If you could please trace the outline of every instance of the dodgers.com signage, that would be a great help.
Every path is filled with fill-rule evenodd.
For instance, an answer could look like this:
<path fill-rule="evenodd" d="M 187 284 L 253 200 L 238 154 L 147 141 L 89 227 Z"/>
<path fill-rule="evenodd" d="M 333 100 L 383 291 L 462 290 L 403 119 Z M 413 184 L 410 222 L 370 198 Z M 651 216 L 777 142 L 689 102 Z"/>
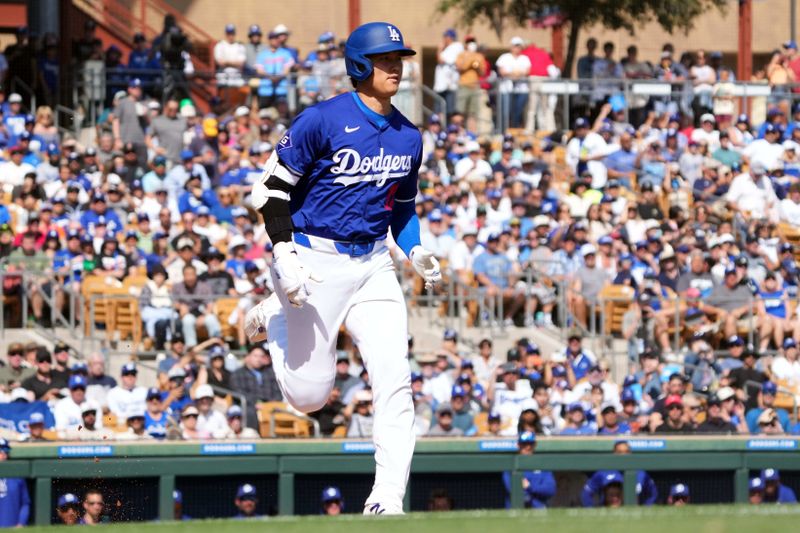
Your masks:
<path fill-rule="evenodd" d="M 797 449 L 797 440 L 789 439 L 752 439 L 747 442 L 747 450 L 793 450 Z"/>
<path fill-rule="evenodd" d="M 372 442 L 343 442 L 342 445 L 342 453 L 375 453 L 375 447 Z"/>
<path fill-rule="evenodd" d="M 487 440 L 479 442 L 479 450 L 483 452 L 502 452 L 517 451 L 518 448 L 516 440 Z"/>
<path fill-rule="evenodd" d="M 58 447 L 58 456 L 66 458 L 73 457 L 106 457 L 114 455 L 114 447 L 109 445 L 66 445 Z"/>
<path fill-rule="evenodd" d="M 657 439 L 632 439 L 627 441 L 632 451 L 662 451 L 666 449 L 666 441 Z"/>
<path fill-rule="evenodd" d="M 256 450 L 254 443 L 221 443 L 219 444 L 205 444 L 201 445 L 200 453 L 206 455 L 241 455 L 254 454 Z"/>

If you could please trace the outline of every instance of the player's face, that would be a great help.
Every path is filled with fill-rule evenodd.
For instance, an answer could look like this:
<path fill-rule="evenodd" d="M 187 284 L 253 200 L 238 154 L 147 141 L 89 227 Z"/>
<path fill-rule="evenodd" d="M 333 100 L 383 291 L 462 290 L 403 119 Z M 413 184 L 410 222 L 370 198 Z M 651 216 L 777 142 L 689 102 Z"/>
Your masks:
<path fill-rule="evenodd" d="M 373 74 L 371 77 L 371 88 L 376 96 L 388 98 L 396 94 L 398 90 L 402 71 L 402 57 L 399 52 L 391 52 L 387 53 L 370 56 L 373 66 Z"/>

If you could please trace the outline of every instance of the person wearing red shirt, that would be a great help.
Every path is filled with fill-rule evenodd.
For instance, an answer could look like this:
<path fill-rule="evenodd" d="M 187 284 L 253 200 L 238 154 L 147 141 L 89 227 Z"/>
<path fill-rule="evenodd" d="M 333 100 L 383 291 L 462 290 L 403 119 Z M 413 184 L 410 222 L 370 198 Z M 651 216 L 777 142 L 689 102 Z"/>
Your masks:
<path fill-rule="evenodd" d="M 547 119 L 547 115 L 549 99 L 547 95 L 540 95 L 540 84 L 537 80 L 545 80 L 550 78 L 551 68 L 554 64 L 550 55 L 546 50 L 539 48 L 533 44 L 528 45 L 521 53 L 529 58 L 531 65 L 530 71 L 531 85 L 530 99 L 528 108 L 527 129 L 532 130 L 538 127 L 541 130 L 553 130 L 556 125 Z"/>

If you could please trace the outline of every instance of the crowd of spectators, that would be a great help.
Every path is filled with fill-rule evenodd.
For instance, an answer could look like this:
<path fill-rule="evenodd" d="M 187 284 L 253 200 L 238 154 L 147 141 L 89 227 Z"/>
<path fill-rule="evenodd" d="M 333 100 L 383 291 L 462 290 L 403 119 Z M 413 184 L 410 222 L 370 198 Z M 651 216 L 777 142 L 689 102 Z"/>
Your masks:
<path fill-rule="evenodd" d="M 434 87 L 453 108 L 425 120 L 419 202 L 423 245 L 443 261 L 456 289 L 487 302 L 474 321 L 511 327 L 572 328 L 565 350 L 545 355 L 526 340 L 501 360 L 488 339 L 472 352 L 449 331 L 441 351 L 411 354 L 418 436 L 474 435 L 485 425 L 487 434 L 515 435 L 524 430 L 553 435 L 699 432 L 780 434 L 797 431 L 776 401 L 779 386 L 793 394 L 799 384 L 796 245 L 800 218 L 800 105 L 790 105 L 791 92 L 769 104 L 763 124 L 695 95 L 689 105 L 656 99 L 620 106 L 612 89 L 594 83 L 597 93 L 568 133 L 542 127 L 493 137 L 478 134 L 477 120 L 485 78 L 493 75 L 473 38 L 462 45 L 450 29 L 443 38 L 436 75 L 458 83 Z M 266 349 L 247 345 L 242 326 L 244 311 L 270 293 L 271 246 L 256 213 L 247 208 L 250 189 L 288 124 L 285 88 L 292 69 L 341 71 L 341 44 L 328 32 L 304 62 L 288 42 L 290 31 L 281 24 L 270 31 L 264 44 L 259 26 L 248 28 L 248 44 L 238 43 L 233 25 L 215 48 L 220 95 L 205 114 L 190 99 L 167 94 L 162 103 L 148 93 L 148 78 L 123 77 L 125 92 L 113 93 L 97 127 L 97 142 L 84 145 L 53 128 L 51 108 L 26 109 L 19 93 L 4 100 L 0 138 L 7 140 L 0 168 L 0 255 L 6 311 L 25 298 L 32 320 L 47 326 L 53 315 L 70 313 L 71 298 L 90 277 L 121 286 L 132 280 L 149 346 L 164 353 L 154 391 L 136 385 L 137 368 L 125 366 L 120 385 L 103 373 L 101 358 L 85 367 L 60 350 L 10 348 L 2 383 L 9 401 L 45 401 L 54 419 L 46 426 L 66 438 L 105 437 L 103 417 L 112 412 L 127 438 L 243 438 L 256 429 L 258 404 L 281 399 Z M 372 428 L 369 381 L 354 349 L 337 356 L 338 381 L 329 402 L 316 416 L 324 435 L 370 436 Z M 716 60 L 698 52 L 686 70 L 671 64 L 672 48 L 665 46 L 660 69 L 650 72 L 631 49 L 626 60 L 614 63 L 612 46 L 595 58 L 592 41 L 578 63 L 579 78 L 664 76 L 713 88 L 725 76 Z M 581 333 L 593 329 L 602 291 L 615 286 L 633 291 L 618 333 L 628 342 L 628 367 L 623 380 L 611 381 L 608 357 L 597 357 L 582 345 Z M 510 106 L 513 126 L 523 126 L 530 78 L 558 76 L 546 52 L 517 38 L 496 63 L 505 92 L 498 105 Z M 246 413 L 236 405 L 216 416 L 217 393 L 209 384 L 246 396 Z M 235 105 L 250 71 L 260 75 L 256 98 Z M 239 298 L 237 308 L 222 320 L 212 302 L 223 297 Z M 180 44 L 173 20 L 152 49 Z M 130 63 L 158 56 L 138 37 Z M 81 51 L 99 50 L 90 24 Z M 348 87 L 323 87 L 305 106 Z M 226 355 L 232 346 L 247 350 L 243 364 Z M 791 66 L 797 46 L 789 41 L 781 52 Z M 5 323 L 30 318 L 11 311 Z"/>

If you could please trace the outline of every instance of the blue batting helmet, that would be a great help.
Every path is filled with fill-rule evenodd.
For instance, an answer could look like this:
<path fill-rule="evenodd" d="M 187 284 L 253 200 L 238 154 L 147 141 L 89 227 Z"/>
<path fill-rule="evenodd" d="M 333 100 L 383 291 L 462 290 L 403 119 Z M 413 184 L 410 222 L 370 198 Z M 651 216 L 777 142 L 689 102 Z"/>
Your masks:
<path fill-rule="evenodd" d="M 353 31 L 346 41 L 345 52 L 345 63 L 348 76 L 358 81 L 366 80 L 372 73 L 372 63 L 367 56 L 398 51 L 403 55 L 416 55 L 415 51 L 405 47 L 402 35 L 397 27 L 392 24 L 383 22 L 371 22 L 360 26 Z"/>

